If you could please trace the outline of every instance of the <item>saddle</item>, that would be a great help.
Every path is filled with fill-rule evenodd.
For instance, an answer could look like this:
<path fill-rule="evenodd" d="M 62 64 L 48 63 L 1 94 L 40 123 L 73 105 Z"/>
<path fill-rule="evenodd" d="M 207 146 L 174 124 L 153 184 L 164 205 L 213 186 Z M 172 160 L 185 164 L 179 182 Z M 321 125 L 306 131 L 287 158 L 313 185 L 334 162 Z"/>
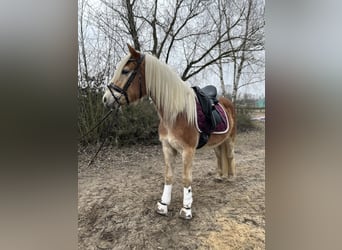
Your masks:
<path fill-rule="evenodd" d="M 200 148 L 206 144 L 208 140 L 210 135 L 214 130 L 218 124 L 222 121 L 222 119 L 219 113 L 215 108 L 215 105 L 218 104 L 217 94 L 217 90 L 215 86 L 211 85 L 209 85 L 201 89 L 197 86 L 192 87 L 194 90 L 196 94 L 199 103 L 202 109 L 209 127 L 208 131 L 203 131 L 200 133 L 200 137 L 199 142 L 196 148 Z"/>

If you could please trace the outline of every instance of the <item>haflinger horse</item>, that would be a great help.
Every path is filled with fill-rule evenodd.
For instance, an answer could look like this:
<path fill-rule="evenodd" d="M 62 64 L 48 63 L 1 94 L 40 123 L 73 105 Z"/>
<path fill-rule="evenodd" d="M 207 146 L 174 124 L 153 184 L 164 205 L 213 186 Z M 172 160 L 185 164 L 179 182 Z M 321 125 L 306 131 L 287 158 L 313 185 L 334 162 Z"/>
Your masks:
<path fill-rule="evenodd" d="M 175 158 L 178 153 L 182 156 L 183 170 L 183 206 L 180 211 L 180 217 L 184 219 L 191 219 L 192 215 L 191 208 L 193 200 L 192 195 L 192 163 L 200 135 L 195 125 L 196 121 L 196 96 L 192 88 L 186 83 L 166 64 L 149 54 L 143 54 L 128 45 L 129 54 L 124 57 L 118 65 L 113 78 L 107 87 L 102 100 L 105 106 L 109 108 L 117 108 L 135 102 L 145 96 L 149 96 L 153 100 L 160 118 L 159 131 L 159 138 L 161 142 L 165 163 L 165 182 L 161 200 L 157 202 L 156 212 L 162 215 L 167 215 L 169 206 L 171 202 L 171 195 L 173 180 L 173 166 Z M 235 177 L 234 143 L 236 134 L 236 124 L 234 106 L 227 98 L 220 97 L 219 102 L 224 109 L 228 117 L 229 123 L 229 127 L 228 131 L 222 134 L 211 134 L 205 147 L 214 148 L 217 159 L 217 179 Z"/>

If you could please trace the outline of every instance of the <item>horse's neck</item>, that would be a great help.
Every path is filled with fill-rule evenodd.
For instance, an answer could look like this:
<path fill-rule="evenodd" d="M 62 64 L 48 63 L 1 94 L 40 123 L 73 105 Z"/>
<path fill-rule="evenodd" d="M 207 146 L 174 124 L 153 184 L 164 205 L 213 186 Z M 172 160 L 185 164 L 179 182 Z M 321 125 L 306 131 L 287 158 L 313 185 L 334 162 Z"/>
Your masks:
<path fill-rule="evenodd" d="M 151 96 L 150 97 L 154 105 L 155 106 L 159 116 L 160 116 L 160 117 L 162 120 L 164 115 L 164 111 L 163 107 L 158 107 L 156 103 L 155 97 Z"/>
<path fill-rule="evenodd" d="M 155 105 L 161 119 L 166 123 L 172 125 L 176 120 L 179 114 L 180 114 L 184 111 L 186 116 L 189 121 L 193 122 L 194 118 L 194 100 L 192 101 L 190 96 L 192 91 L 191 88 L 184 83 L 175 72 L 166 65 L 162 65 L 166 67 L 165 68 L 160 65 L 156 66 L 160 62 L 154 61 L 156 67 L 157 72 L 152 72 L 157 75 L 151 75 L 147 80 L 152 82 L 149 82 L 148 88 L 150 92 L 149 94 Z M 158 79 L 162 79 L 161 83 Z"/>

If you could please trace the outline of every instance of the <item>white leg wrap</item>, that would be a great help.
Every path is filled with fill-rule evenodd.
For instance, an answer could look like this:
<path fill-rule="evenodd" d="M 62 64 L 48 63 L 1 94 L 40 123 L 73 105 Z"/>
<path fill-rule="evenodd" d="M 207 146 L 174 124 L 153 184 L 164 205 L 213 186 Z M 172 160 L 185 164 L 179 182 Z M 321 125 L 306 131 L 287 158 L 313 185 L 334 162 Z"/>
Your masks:
<path fill-rule="evenodd" d="M 190 185 L 188 188 L 185 188 L 184 186 L 183 195 L 183 204 L 184 208 L 191 208 L 192 202 L 193 201 L 192 196 L 192 190 Z"/>
<path fill-rule="evenodd" d="M 185 207 L 181 208 L 179 216 L 183 219 L 189 220 L 187 219 L 192 219 L 192 213 L 190 208 L 183 208 Z"/>
<path fill-rule="evenodd" d="M 161 198 L 161 202 L 167 205 L 169 205 L 171 201 L 172 183 L 171 185 L 166 185 L 165 183 L 163 193 Z"/>
<path fill-rule="evenodd" d="M 159 202 L 157 202 L 156 212 L 159 214 L 163 215 L 167 215 L 168 211 L 167 205 L 163 204 L 162 204 Z"/>

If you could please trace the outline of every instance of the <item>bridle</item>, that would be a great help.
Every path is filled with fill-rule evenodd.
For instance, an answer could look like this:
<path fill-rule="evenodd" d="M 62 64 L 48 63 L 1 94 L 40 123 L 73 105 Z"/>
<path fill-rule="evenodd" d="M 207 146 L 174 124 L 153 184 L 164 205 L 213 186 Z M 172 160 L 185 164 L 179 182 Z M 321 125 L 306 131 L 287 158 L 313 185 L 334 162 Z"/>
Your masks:
<path fill-rule="evenodd" d="M 98 123 L 91 129 L 86 133 L 82 135 L 79 139 L 80 140 L 82 139 L 91 132 L 93 131 L 101 125 L 113 111 L 114 111 L 114 117 L 117 114 L 121 105 L 120 102 L 121 97 L 124 96 L 128 105 L 129 101 L 127 91 L 130 86 L 132 83 L 137 73 L 140 66 L 144 59 L 144 54 L 141 54 L 139 59 L 135 59 L 131 58 L 127 61 L 130 62 L 136 62 L 137 64 L 127 81 L 124 87 L 122 88 L 119 87 L 111 84 L 108 84 L 107 86 L 113 97 L 115 101 L 118 105 L 115 110 L 115 112 L 114 109 L 110 109 Z M 104 145 L 108 137 L 109 136 L 105 136 L 105 138 L 98 149 L 95 154 L 89 162 L 88 167 L 93 163 L 96 157 Z M 117 119 L 113 119 L 108 125 L 106 131 L 107 131 L 107 135 L 109 134 L 111 128 L 113 127 L 114 123 Z M 139 79 L 140 99 L 142 96 L 142 85 L 141 74 L 139 71 Z M 115 96 L 112 90 L 116 91 L 120 93 L 120 96 L 118 97 Z"/>
<path fill-rule="evenodd" d="M 136 66 L 133 71 L 130 75 L 126 83 L 123 88 L 121 88 L 115 85 L 109 84 L 107 86 L 113 97 L 116 103 L 120 106 L 121 106 L 120 101 L 121 97 L 124 96 L 128 106 L 129 102 L 127 91 L 130 86 L 135 78 L 136 74 L 139 72 L 138 70 L 140 66 L 144 59 L 145 55 L 143 54 L 142 53 L 139 59 L 130 58 L 128 61 L 129 62 L 133 62 L 135 61 L 137 63 Z M 139 98 L 143 97 L 142 96 L 142 88 L 141 73 L 139 73 L 139 86 L 140 94 Z M 113 90 L 119 92 L 121 95 L 118 97 L 115 96 Z"/>

